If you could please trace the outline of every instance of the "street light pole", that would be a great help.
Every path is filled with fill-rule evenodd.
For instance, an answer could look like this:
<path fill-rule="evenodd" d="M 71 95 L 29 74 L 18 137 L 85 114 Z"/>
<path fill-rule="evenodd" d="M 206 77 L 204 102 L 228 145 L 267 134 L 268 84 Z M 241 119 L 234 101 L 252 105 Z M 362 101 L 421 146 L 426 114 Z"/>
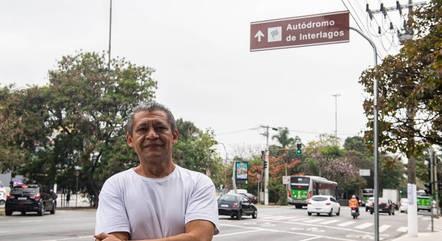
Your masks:
<path fill-rule="evenodd" d="M 110 72 L 111 58 L 111 38 L 112 22 L 112 0 L 110 0 L 109 18 L 109 35 L 108 52 L 108 69 Z"/>
<path fill-rule="evenodd" d="M 335 98 L 335 136 L 337 139 L 337 97 L 341 96 L 339 95 L 341 94 L 335 94 L 331 95 Z"/>
<path fill-rule="evenodd" d="M 379 241 L 379 219 L 378 204 L 379 200 L 378 179 L 378 121 L 378 80 L 375 78 L 373 82 L 374 100 L 373 106 L 374 118 L 373 136 L 374 142 L 374 148 L 373 152 L 374 156 L 374 188 L 373 186 L 374 192 L 374 223 L 375 241 Z M 373 49 L 374 53 L 374 61 L 375 67 L 377 64 L 377 50 L 376 46 L 372 40 L 356 28 L 350 27 L 348 28 L 356 32 L 369 42 Z"/>

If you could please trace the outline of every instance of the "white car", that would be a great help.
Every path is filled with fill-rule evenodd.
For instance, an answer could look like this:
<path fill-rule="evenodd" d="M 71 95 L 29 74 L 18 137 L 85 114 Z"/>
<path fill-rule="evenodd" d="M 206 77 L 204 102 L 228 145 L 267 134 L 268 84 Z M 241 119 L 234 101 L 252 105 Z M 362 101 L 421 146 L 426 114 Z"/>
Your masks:
<path fill-rule="evenodd" d="M 403 212 L 407 213 L 408 205 L 408 199 L 406 198 L 401 198 L 400 202 L 400 206 L 399 209 L 401 213 Z"/>
<path fill-rule="evenodd" d="M 0 206 L 4 206 L 6 201 L 6 189 L 2 188 L 0 188 Z"/>
<path fill-rule="evenodd" d="M 331 217 L 334 212 L 338 217 L 340 214 L 340 205 L 333 196 L 327 195 L 314 195 L 308 200 L 307 211 L 308 215 L 311 216 L 313 212 L 319 215 L 322 213 L 327 214 Z"/>

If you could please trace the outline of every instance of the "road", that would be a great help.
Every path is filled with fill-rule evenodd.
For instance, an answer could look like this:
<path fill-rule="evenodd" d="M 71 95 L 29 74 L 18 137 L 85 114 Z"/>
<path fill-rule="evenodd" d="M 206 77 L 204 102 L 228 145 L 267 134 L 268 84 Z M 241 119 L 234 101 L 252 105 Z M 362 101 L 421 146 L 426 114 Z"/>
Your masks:
<path fill-rule="evenodd" d="M 214 238 L 215 241 L 240 241 L 244 240 L 263 241 L 274 241 L 297 240 L 301 241 L 318 240 L 343 240 L 347 241 L 354 240 L 373 240 L 373 216 L 361 209 L 361 216 L 356 220 L 352 219 L 348 208 L 342 208 L 341 216 L 307 216 L 306 209 L 295 209 L 291 207 L 259 207 L 258 219 L 253 219 L 245 216 L 242 220 L 233 220 L 226 216 L 220 216 L 220 229 L 221 233 Z M 0 216 L 0 241 L 9 240 L 20 241 L 24 240 L 45 241 L 91 240 L 95 222 L 95 209 L 80 209 L 78 210 L 57 210 L 55 215 L 38 216 L 30 214 L 22 216 L 17 213 L 11 217 Z M 407 214 L 396 213 L 393 217 L 386 214 L 380 214 L 380 240 L 390 240 L 407 233 Z M 430 218 L 419 214 L 419 232 L 429 232 Z"/>

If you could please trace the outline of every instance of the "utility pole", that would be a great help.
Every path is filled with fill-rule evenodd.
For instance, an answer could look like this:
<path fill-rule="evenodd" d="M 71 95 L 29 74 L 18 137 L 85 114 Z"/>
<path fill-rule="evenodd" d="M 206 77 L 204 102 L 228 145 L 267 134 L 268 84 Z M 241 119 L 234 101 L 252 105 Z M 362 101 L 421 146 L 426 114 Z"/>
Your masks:
<path fill-rule="evenodd" d="M 339 95 L 341 94 L 335 94 L 331 95 L 335 98 L 335 136 L 337 139 L 337 97 L 341 96 Z"/>
<path fill-rule="evenodd" d="M 260 127 L 265 128 L 265 133 L 263 134 L 266 138 L 266 142 L 265 159 L 266 167 L 264 171 L 264 205 L 266 205 L 267 207 L 269 200 L 268 192 L 269 174 L 269 139 L 269 126 L 262 126 Z"/>
<path fill-rule="evenodd" d="M 110 71 L 111 59 L 111 38 L 112 22 L 112 0 L 110 0 L 109 18 L 109 36 L 108 53 L 108 71 Z"/>

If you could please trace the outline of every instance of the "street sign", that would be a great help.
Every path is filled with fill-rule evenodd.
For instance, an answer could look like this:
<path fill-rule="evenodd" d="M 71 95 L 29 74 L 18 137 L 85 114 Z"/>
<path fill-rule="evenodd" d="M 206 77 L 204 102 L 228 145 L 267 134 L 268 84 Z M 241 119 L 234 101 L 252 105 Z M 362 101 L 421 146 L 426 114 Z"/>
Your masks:
<path fill-rule="evenodd" d="M 290 18 L 278 19 L 254 22 L 251 23 L 250 42 L 250 51 L 255 51 L 286 48 L 338 43 L 349 42 L 349 11 L 342 11 L 336 12 Z"/>
<path fill-rule="evenodd" d="M 370 176 L 370 169 L 360 169 L 359 172 L 360 176 Z"/>
<path fill-rule="evenodd" d="M 282 179 L 283 184 L 286 185 L 290 183 L 290 176 L 283 176 Z"/>

